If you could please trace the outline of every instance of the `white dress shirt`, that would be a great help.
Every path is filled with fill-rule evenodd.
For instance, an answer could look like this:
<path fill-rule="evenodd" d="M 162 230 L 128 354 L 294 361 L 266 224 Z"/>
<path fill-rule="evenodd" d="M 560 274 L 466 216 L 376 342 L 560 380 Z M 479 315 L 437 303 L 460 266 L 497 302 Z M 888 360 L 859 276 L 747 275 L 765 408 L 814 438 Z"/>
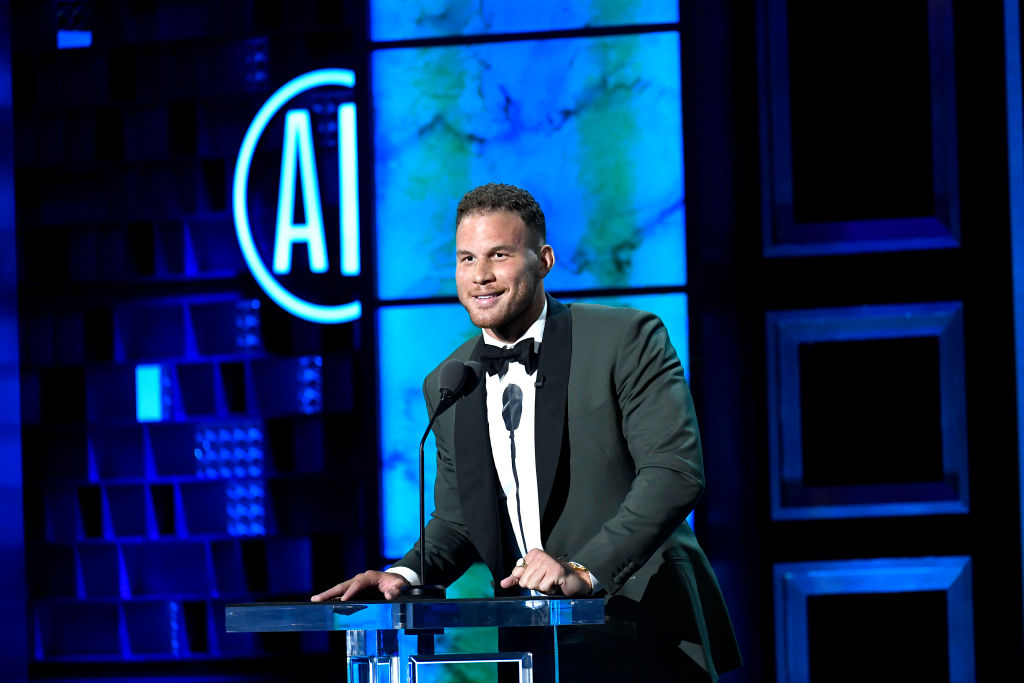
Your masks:
<path fill-rule="evenodd" d="M 504 376 L 500 380 L 497 374 L 487 374 L 485 382 L 488 428 L 492 453 L 500 485 L 506 497 L 507 509 L 518 547 L 522 557 L 533 548 L 542 549 L 540 526 L 539 496 L 536 476 L 535 437 L 536 370 L 528 375 L 522 362 L 510 362 Z M 514 434 L 516 449 L 516 471 L 519 481 L 519 503 L 517 507 L 515 478 L 513 474 L 511 454 L 511 440 L 502 415 L 503 391 L 511 384 L 517 384 L 522 390 L 522 413 L 520 423 Z M 539 349 L 545 328 L 547 302 L 538 318 L 523 335 L 512 344 L 501 342 L 484 332 L 483 339 L 486 344 L 499 347 L 512 346 L 525 339 L 533 338 L 535 351 Z"/>

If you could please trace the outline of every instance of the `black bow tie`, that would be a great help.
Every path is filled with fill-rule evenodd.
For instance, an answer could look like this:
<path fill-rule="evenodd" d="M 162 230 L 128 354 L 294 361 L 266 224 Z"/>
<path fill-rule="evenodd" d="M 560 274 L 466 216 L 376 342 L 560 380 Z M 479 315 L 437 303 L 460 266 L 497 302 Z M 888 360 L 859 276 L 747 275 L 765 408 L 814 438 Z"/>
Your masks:
<path fill-rule="evenodd" d="M 533 338 L 528 338 L 519 342 L 513 347 L 499 347 L 488 345 L 481 351 L 480 359 L 485 369 L 488 374 L 497 374 L 500 380 L 506 374 L 510 362 L 520 362 L 525 366 L 527 376 L 533 374 L 537 368 L 539 353 L 534 349 L 535 343 Z"/>

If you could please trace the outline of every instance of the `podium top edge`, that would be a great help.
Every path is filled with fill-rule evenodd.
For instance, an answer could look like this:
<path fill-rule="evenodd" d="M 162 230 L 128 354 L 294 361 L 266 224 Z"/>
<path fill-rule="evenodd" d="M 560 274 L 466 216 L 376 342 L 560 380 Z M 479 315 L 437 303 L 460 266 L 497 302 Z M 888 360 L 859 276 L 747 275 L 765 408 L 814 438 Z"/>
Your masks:
<path fill-rule="evenodd" d="M 352 600 L 343 602 L 336 599 L 321 602 L 303 601 L 281 601 L 234 603 L 227 603 L 224 607 L 286 607 L 297 606 L 330 607 L 341 605 L 382 605 L 409 604 L 429 602 L 445 603 L 498 602 L 522 602 L 544 600 L 555 602 L 603 602 L 605 598 L 590 596 L 505 596 L 501 597 L 453 598 L 446 598 L 434 600 L 426 600 L 415 598 L 400 598 L 392 600 Z"/>

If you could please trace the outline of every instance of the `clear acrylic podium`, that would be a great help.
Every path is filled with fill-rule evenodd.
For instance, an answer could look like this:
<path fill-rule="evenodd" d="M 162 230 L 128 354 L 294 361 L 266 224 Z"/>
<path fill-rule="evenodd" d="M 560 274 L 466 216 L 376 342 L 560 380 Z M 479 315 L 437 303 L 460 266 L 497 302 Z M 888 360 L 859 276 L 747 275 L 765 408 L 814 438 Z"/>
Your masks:
<path fill-rule="evenodd" d="M 533 681 L 533 657 L 528 652 L 435 654 L 433 637 L 447 628 L 459 628 L 591 625 L 604 623 L 604 600 L 599 598 L 511 597 L 500 598 L 314 603 L 308 602 L 231 604 L 226 606 L 226 631 L 232 632 L 313 631 L 346 631 L 348 682 L 353 683 L 416 681 L 421 667 L 470 662 L 517 662 L 521 681 Z"/>

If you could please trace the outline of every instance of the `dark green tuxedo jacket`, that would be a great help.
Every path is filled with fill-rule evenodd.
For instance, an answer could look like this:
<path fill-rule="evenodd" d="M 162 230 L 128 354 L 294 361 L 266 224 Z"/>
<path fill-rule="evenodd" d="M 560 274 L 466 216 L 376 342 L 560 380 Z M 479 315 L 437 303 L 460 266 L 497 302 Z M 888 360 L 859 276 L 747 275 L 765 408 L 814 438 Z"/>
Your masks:
<path fill-rule="evenodd" d="M 607 619 L 635 624 L 639 635 L 675 645 L 698 661 L 703 660 L 712 678 L 741 664 L 731 623 L 713 571 L 685 518 L 698 501 L 704 486 L 701 445 L 692 402 L 680 363 L 662 323 L 655 315 L 632 309 L 580 304 L 565 306 L 550 297 L 539 361 L 536 400 L 536 466 L 544 550 L 583 563 L 603 585 Z M 441 416 L 433 428 L 438 452 L 434 512 L 425 532 L 427 550 L 425 565 L 429 583 L 450 584 L 478 559 L 488 564 L 496 583 L 510 573 L 515 558 L 504 552 L 500 530 L 507 513 L 500 498 L 488 434 L 483 380 L 474 391 Z M 464 361 L 478 358 L 483 342 L 478 336 L 459 347 L 450 356 Z M 425 379 L 424 392 L 431 414 L 438 400 L 437 368 Z M 395 564 L 419 570 L 418 546 Z"/>

